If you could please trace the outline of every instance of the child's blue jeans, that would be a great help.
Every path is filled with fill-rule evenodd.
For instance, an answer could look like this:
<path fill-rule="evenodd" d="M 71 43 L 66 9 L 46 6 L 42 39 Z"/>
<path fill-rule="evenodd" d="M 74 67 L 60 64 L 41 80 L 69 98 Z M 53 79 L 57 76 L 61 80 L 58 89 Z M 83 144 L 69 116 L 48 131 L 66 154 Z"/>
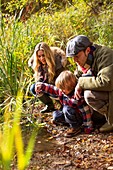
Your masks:
<path fill-rule="evenodd" d="M 58 123 L 64 123 L 64 122 L 69 124 L 71 128 L 72 127 L 75 128 L 81 125 L 82 125 L 83 121 L 82 116 L 80 113 L 76 113 L 74 108 L 69 107 L 71 106 L 65 105 L 64 105 L 62 110 L 57 110 L 53 112 L 53 120 L 57 122 Z"/>

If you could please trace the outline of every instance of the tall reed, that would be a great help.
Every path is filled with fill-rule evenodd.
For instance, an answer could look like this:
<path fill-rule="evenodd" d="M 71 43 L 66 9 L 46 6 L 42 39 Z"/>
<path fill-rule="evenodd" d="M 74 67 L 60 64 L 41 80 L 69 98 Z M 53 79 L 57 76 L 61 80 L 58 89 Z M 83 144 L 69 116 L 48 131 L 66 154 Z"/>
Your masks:
<path fill-rule="evenodd" d="M 22 92 L 19 92 L 16 99 L 16 107 L 14 112 L 9 112 L 6 108 L 4 115 L 4 124 L 1 126 L 0 131 L 0 154 L 1 162 L 0 162 L 2 170 L 9 170 L 11 169 L 11 165 L 14 155 L 15 152 L 17 156 L 17 166 L 18 170 L 23 170 L 29 165 L 32 154 L 36 136 L 40 126 L 35 127 L 28 142 L 28 144 L 25 151 L 24 141 L 23 143 L 22 133 L 20 125 L 20 121 L 22 109 L 22 102 L 23 96 Z M 13 120 L 12 118 L 11 114 L 12 116 L 13 114 Z"/>

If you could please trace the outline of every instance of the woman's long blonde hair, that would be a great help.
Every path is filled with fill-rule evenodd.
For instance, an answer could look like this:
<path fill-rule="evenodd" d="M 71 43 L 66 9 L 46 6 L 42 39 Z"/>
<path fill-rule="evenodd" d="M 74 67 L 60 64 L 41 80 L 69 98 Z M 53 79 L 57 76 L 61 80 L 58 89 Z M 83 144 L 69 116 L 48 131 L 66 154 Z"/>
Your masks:
<path fill-rule="evenodd" d="M 40 43 L 36 45 L 33 56 L 34 59 L 33 66 L 35 81 L 39 80 L 38 79 L 38 69 L 40 65 L 40 63 L 38 59 L 38 51 L 42 50 L 44 52 L 45 58 L 47 64 L 48 70 L 48 76 L 49 74 L 48 79 L 49 83 L 53 81 L 55 74 L 55 59 L 53 53 L 48 45 L 44 42 L 40 42 Z"/>

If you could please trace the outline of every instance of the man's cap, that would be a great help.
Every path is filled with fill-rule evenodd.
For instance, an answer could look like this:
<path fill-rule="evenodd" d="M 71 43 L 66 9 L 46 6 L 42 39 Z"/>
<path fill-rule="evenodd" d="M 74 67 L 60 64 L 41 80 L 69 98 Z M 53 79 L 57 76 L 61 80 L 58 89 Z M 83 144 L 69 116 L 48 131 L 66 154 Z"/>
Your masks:
<path fill-rule="evenodd" d="M 73 57 L 77 55 L 80 51 L 84 50 L 88 47 L 92 46 L 92 42 L 89 40 L 87 36 L 83 35 L 79 35 L 77 36 L 72 39 L 68 41 L 66 49 L 66 56 L 69 57 Z"/>

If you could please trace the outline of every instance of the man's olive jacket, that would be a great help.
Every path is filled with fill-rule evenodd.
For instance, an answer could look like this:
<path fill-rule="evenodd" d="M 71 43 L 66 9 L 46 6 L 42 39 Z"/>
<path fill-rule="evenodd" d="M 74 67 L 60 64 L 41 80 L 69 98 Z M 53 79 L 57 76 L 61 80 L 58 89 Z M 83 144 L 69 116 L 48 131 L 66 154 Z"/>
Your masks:
<path fill-rule="evenodd" d="M 94 60 L 92 67 L 92 70 L 96 76 L 90 77 L 80 77 L 78 81 L 79 84 L 82 89 L 86 90 L 103 91 L 107 91 L 109 94 L 109 104 L 108 113 L 106 113 L 107 119 L 108 117 L 108 122 L 111 124 L 113 124 L 113 50 L 107 47 L 95 44 L 94 45 L 96 48 L 97 49 L 93 52 Z"/>

